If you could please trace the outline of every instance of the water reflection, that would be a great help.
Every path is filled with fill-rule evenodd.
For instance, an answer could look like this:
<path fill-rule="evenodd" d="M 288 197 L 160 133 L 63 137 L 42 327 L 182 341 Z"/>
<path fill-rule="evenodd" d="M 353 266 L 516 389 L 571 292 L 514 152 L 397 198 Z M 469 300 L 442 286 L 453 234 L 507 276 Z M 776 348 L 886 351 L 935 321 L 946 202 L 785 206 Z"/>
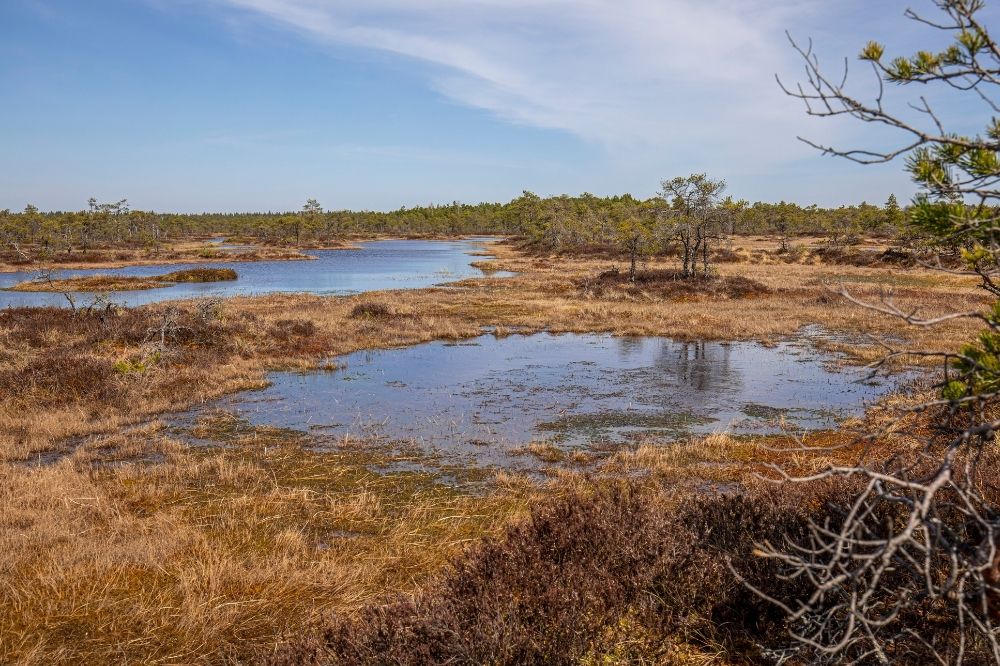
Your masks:
<path fill-rule="evenodd" d="M 663 348 L 661 356 L 656 361 L 657 368 L 676 377 L 678 381 L 698 391 L 710 390 L 723 386 L 739 389 L 741 382 L 741 374 L 733 369 L 731 362 L 731 344 L 700 342 L 678 342 Z"/>
<path fill-rule="evenodd" d="M 344 436 L 415 440 L 430 451 L 466 454 L 482 462 L 506 464 L 507 447 L 545 438 L 566 447 L 623 442 L 650 434 L 669 438 L 725 430 L 740 433 L 774 432 L 776 416 L 799 428 L 833 427 L 841 416 L 858 414 L 868 402 L 891 387 L 885 383 L 859 382 L 866 374 L 860 369 L 832 369 L 829 360 L 804 343 L 785 343 L 769 347 L 754 343 L 679 342 L 663 338 L 623 338 L 601 335 L 542 335 L 501 337 L 485 336 L 463 343 L 434 342 L 404 349 L 358 353 L 336 359 L 344 368 L 332 373 L 272 373 L 270 388 L 225 399 L 209 406 L 233 412 L 255 424 L 306 430 L 334 438 Z M 201 410 L 181 419 L 194 419 Z"/>

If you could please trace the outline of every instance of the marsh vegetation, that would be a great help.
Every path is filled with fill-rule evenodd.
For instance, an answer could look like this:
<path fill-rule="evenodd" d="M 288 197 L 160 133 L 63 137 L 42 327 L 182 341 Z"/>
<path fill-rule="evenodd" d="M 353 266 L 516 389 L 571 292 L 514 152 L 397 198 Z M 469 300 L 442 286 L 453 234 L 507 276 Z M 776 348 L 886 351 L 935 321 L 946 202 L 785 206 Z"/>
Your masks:
<path fill-rule="evenodd" d="M 174 286 L 179 283 L 205 283 L 237 280 L 238 276 L 236 270 L 225 268 L 200 268 L 175 271 L 164 274 L 145 277 L 115 276 L 97 274 L 88 276 L 54 279 L 49 275 L 16 284 L 9 290 L 27 292 L 82 292 L 101 293 L 153 289 Z"/>
<path fill-rule="evenodd" d="M 415 430 L 402 439 L 323 431 L 321 400 L 305 427 L 238 413 L 252 404 L 228 396 L 268 386 L 268 371 L 320 372 L 319 381 L 340 382 L 353 400 L 351 374 L 363 369 L 348 354 L 436 341 L 442 357 L 399 381 L 419 386 L 451 351 L 470 357 L 458 366 L 475 365 L 478 346 L 466 346 L 487 331 L 500 356 L 537 373 L 530 359 L 517 360 L 517 341 L 532 333 L 601 333 L 616 367 L 627 361 L 628 336 L 661 336 L 702 348 L 702 341 L 758 341 L 779 346 L 798 339 L 805 368 L 823 354 L 839 354 L 838 364 L 859 365 L 881 356 L 880 338 L 927 350 L 975 335 L 976 323 L 957 319 L 937 329 L 899 329 L 888 316 L 860 309 L 831 294 L 829 286 L 850 275 L 857 293 L 876 296 L 900 271 L 817 261 L 783 264 L 779 273 L 766 257 L 781 241 L 755 237 L 734 240 L 733 251 L 749 260 L 717 263 L 719 280 L 743 278 L 765 287 L 739 298 L 703 293 L 620 293 L 618 288 L 644 289 L 642 279 L 600 293 L 587 284 L 617 263 L 615 258 L 545 255 L 517 240 L 489 245 L 484 261 L 507 277 L 474 277 L 443 287 L 332 297 L 284 294 L 106 308 L 10 308 L 0 314 L 3 348 L 2 466 L 7 488 L 0 514 L 7 553 L 3 652 L 24 661 L 254 660 L 276 653 L 293 660 L 314 653 L 353 661 L 371 647 L 372 615 L 386 600 L 413 593 L 417 605 L 391 622 L 436 622 L 443 610 L 426 611 L 445 597 L 451 567 L 478 567 L 480 539 L 493 534 L 501 548 L 522 549 L 528 516 L 578 509 L 585 517 L 572 525 L 603 524 L 591 511 L 633 524 L 619 515 L 633 504 L 589 505 L 618 482 L 650 508 L 711 489 L 764 492 L 752 475 L 783 455 L 770 450 L 777 435 L 705 435 L 661 423 L 635 442 L 597 437 L 585 450 L 536 440 L 502 446 L 469 437 L 468 450 L 509 461 L 510 469 L 449 456 L 413 441 Z M 646 628 L 647 642 L 634 645 L 613 631 L 584 651 L 649 650 L 704 659 L 730 638 L 657 638 L 645 610 L 616 602 L 591 615 L 594 623 Z M 904 269 L 914 285 L 895 289 L 898 302 L 922 305 L 928 313 L 986 304 L 970 276 L 941 279 L 919 265 Z M 627 382 L 610 366 L 606 383 L 593 367 L 599 391 L 614 385 L 622 401 L 652 398 L 642 382 Z M 850 433 L 861 421 L 814 423 L 813 443 L 852 442 Z M 331 616 L 345 637 L 332 644 L 310 629 L 301 648 L 279 647 Z M 222 398 L 234 409 L 202 412 L 181 425 L 168 416 Z M 516 396 L 502 387 L 472 381 L 501 412 Z M 817 469 L 832 460 L 826 450 L 788 457 L 803 469 Z M 559 624 L 556 598 L 537 612 L 541 630 Z M 658 275 L 677 268 L 673 257 L 648 257 L 644 269 Z M 392 638 L 394 628 L 378 633 L 419 662 L 426 649 Z M 643 419 L 628 409 L 614 422 L 591 418 L 590 431 Z M 555 571 L 547 566 L 523 571 L 542 586 Z M 601 559 L 595 555 L 572 580 L 590 577 Z M 546 649 L 575 654 L 581 649 L 560 639 Z M 772 405 L 746 382 L 747 402 Z M 374 418 L 394 415 L 374 401 L 367 410 Z M 761 419 L 781 416 L 737 401 Z M 619 600 L 648 589 L 637 579 Z M 514 624 L 482 647 L 506 642 Z M 682 377 L 678 370 L 662 369 L 662 381 Z M 730 652 L 751 640 L 735 633 Z M 723 572 L 714 570 L 720 584 L 733 591 Z M 597 538 L 585 530 L 566 539 Z M 453 595 L 448 603 L 479 603 Z M 499 577 L 494 585 L 522 585 Z"/>
<path fill-rule="evenodd" d="M 917 20 L 955 39 L 945 51 L 888 59 L 879 42 L 863 48 L 880 85 L 873 102 L 859 101 L 825 73 L 811 50 L 792 43 L 806 63 L 806 83 L 786 88 L 814 116 L 845 116 L 894 128 L 907 140 L 886 152 L 818 147 L 857 162 L 887 162 L 903 155 L 921 194 L 911 203 L 832 208 L 733 200 L 722 181 L 701 173 L 664 180 L 655 198 L 522 195 L 508 204 L 432 206 L 386 213 L 327 211 L 313 198 L 294 213 L 173 215 L 130 210 L 125 199 L 76 212 L 2 211 L 0 233 L 9 291 L 0 322 L 0 660 L 23 663 L 515 664 L 1000 663 L 1000 495 L 997 487 L 1000 376 L 1000 241 L 997 237 L 1000 126 L 992 117 L 976 137 L 949 133 L 923 97 L 915 109 L 927 122 L 923 130 L 887 111 L 882 84 L 937 84 L 986 101 L 1000 78 L 1000 49 L 979 20 L 982 2 L 941 0 L 939 21 Z M 101 272 L 52 277 L 57 266 Z M 28 270 L 49 274 L 23 287 Z"/>

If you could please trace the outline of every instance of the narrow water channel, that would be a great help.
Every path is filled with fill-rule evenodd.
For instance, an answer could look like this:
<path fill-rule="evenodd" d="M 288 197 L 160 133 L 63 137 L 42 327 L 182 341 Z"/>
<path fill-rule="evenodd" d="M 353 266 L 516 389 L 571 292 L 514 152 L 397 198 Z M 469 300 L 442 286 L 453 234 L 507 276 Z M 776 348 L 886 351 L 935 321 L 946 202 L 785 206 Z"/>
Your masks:
<path fill-rule="evenodd" d="M 444 241 L 402 240 L 365 242 L 356 249 L 307 251 L 316 260 L 268 261 L 251 262 L 223 261 L 209 263 L 136 266 L 117 269 L 57 270 L 50 272 L 53 280 L 91 275 L 150 276 L 191 268 L 233 268 L 239 274 L 236 281 L 226 282 L 183 284 L 162 288 L 112 294 L 112 301 L 129 306 L 178 299 L 266 294 L 283 292 L 340 295 L 388 289 L 417 289 L 483 275 L 482 271 L 470 265 L 479 258 L 471 253 L 485 251 L 483 243 L 491 239 L 469 239 Z M 27 306 L 67 306 L 67 299 L 60 293 L 4 291 L 17 284 L 38 277 L 38 272 L 0 273 L 0 308 Z M 94 294 L 81 293 L 75 297 L 84 304 Z"/>

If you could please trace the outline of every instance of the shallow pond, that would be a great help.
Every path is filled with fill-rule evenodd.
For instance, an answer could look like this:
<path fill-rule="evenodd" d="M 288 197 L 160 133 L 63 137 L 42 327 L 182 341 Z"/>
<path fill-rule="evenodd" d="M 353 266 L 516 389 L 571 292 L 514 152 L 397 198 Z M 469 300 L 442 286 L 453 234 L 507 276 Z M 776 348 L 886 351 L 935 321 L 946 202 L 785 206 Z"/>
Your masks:
<path fill-rule="evenodd" d="M 295 292 L 331 295 L 390 289 L 422 288 L 446 282 L 482 276 L 483 272 L 469 265 L 478 258 L 469 254 L 483 251 L 483 242 L 491 239 L 469 239 L 450 241 L 379 241 L 363 243 L 358 249 L 307 251 L 316 260 L 304 261 L 215 262 L 209 263 L 138 266 L 116 269 L 60 270 L 51 272 L 54 279 L 92 275 L 151 276 L 190 268 L 231 267 L 239 274 L 237 281 L 178 285 L 150 290 L 114 293 L 111 300 L 129 306 L 175 299 Z M 0 307 L 35 306 L 67 306 L 65 297 L 58 293 L 0 291 Z M 0 290 L 37 277 L 37 272 L 0 273 Z M 73 296 L 81 303 L 87 303 L 94 294 L 80 293 Z"/>
<path fill-rule="evenodd" d="M 206 407 L 229 412 L 251 423 L 311 432 L 321 439 L 376 437 L 391 440 L 412 440 L 428 453 L 468 456 L 478 463 L 516 467 L 509 449 L 543 439 L 566 449 L 620 444 L 646 435 L 673 437 L 710 432 L 761 433 L 778 431 L 782 420 L 794 428 L 813 429 L 833 426 L 844 416 L 861 414 L 866 404 L 892 387 L 886 380 L 866 381 L 866 370 L 836 366 L 834 356 L 822 354 L 806 341 L 766 346 L 754 343 L 679 342 L 663 338 L 626 338 L 604 335 L 542 334 L 499 338 L 489 335 L 458 343 L 435 342 L 407 348 L 353 354 L 337 358 L 338 370 L 314 373 L 272 372 L 268 388 L 227 398 Z M 181 421 L 193 422 L 204 409 L 183 416 Z"/>

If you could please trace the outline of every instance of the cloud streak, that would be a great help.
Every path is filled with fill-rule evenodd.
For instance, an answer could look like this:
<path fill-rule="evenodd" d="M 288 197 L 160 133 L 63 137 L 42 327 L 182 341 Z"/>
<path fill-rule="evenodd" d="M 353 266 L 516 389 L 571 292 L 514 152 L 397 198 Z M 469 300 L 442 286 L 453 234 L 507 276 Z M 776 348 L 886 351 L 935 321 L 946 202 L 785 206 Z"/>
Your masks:
<path fill-rule="evenodd" d="M 510 122 L 568 132 L 622 155 L 632 150 L 673 152 L 684 159 L 700 151 L 710 151 L 716 160 L 751 158 L 770 161 L 802 152 L 791 139 L 803 121 L 801 111 L 783 99 L 772 78 L 790 60 L 782 30 L 812 5 L 784 0 L 414 0 L 212 0 L 228 12 L 291 29 L 321 43 L 385 52 L 425 63 L 429 85 L 442 94 L 462 104 L 488 111 Z M 781 150 L 768 144 L 780 138 Z"/>

